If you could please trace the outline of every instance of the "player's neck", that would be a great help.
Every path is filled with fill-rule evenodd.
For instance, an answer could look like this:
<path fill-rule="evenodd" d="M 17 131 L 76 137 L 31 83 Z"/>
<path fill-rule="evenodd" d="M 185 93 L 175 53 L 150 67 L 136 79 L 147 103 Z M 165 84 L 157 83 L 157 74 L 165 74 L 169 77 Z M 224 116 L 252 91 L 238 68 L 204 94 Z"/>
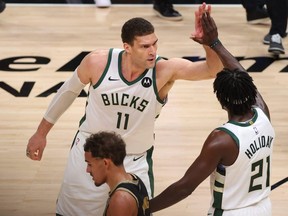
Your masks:
<path fill-rule="evenodd" d="M 232 115 L 228 113 L 228 119 L 236 122 L 244 122 L 248 121 L 253 118 L 254 114 L 254 113 L 252 110 L 242 115 Z"/>
<path fill-rule="evenodd" d="M 132 181 L 132 179 L 133 179 L 131 175 L 125 171 L 124 167 L 116 167 L 112 172 L 111 170 L 110 175 L 107 181 L 108 186 L 109 184 L 110 190 L 113 190 L 119 183 L 127 181 Z"/>
<path fill-rule="evenodd" d="M 130 55 L 125 52 L 124 52 L 122 56 L 121 68 L 122 74 L 125 78 L 126 80 L 131 82 L 132 81 L 138 78 L 146 69 L 145 67 L 142 67 L 133 62 Z"/>

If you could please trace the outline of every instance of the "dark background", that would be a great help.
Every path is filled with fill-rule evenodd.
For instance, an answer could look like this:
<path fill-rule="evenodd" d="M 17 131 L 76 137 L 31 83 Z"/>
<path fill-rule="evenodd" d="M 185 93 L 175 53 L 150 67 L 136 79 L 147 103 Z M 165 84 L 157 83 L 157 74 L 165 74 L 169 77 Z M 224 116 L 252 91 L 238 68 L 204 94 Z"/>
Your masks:
<path fill-rule="evenodd" d="M 172 3 L 175 4 L 199 4 L 203 2 L 205 2 L 208 4 L 241 4 L 241 0 L 232 0 L 234 1 L 228 0 L 208 0 L 204 1 L 198 0 L 172 0 Z M 68 2 L 65 0 L 3 0 L 7 3 L 43 3 L 48 4 L 46 3 L 57 4 L 64 4 Z M 152 4 L 153 0 L 111 0 L 112 4 Z M 85 4 L 94 4 L 94 0 L 83 0 L 81 1 Z"/>

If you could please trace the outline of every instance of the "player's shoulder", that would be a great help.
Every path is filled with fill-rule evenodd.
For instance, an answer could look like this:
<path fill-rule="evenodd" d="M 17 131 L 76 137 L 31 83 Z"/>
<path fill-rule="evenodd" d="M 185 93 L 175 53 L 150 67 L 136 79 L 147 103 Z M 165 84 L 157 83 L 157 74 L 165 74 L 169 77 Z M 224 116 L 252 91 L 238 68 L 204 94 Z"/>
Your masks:
<path fill-rule="evenodd" d="M 171 68 L 173 65 L 173 61 L 170 60 L 172 59 L 158 58 L 156 61 L 156 71 L 160 72 L 160 71 L 164 70 L 166 71 L 170 69 L 171 69 Z"/>
<path fill-rule="evenodd" d="M 111 197 L 110 196 L 109 204 L 107 210 L 107 215 L 137 215 L 138 211 L 138 206 L 136 201 L 133 196 L 124 191 L 115 191 Z"/>
<path fill-rule="evenodd" d="M 108 49 L 106 50 L 95 50 L 86 55 L 82 60 L 79 66 L 78 67 L 78 74 L 79 74 L 93 80 L 93 83 L 96 83 L 99 78 L 104 70 L 108 60 L 109 51 Z"/>
<path fill-rule="evenodd" d="M 90 52 L 87 56 L 88 58 L 92 60 L 102 58 L 107 58 L 109 54 L 109 49 L 101 49 L 97 50 L 94 50 Z"/>
<path fill-rule="evenodd" d="M 119 208 L 123 208 L 123 206 L 136 208 L 137 206 L 136 200 L 135 199 L 135 195 L 130 191 L 124 188 L 118 188 L 113 194 L 110 199 L 110 204 L 113 204 L 114 208 L 115 207 L 119 206 Z"/>
<path fill-rule="evenodd" d="M 109 50 L 107 49 L 102 49 L 100 50 L 94 50 L 90 52 L 90 53 L 85 56 L 82 62 L 84 64 L 88 66 L 93 66 L 93 65 L 97 66 L 97 65 L 99 66 L 103 64 L 105 65 L 107 61 L 109 53 Z"/>
<path fill-rule="evenodd" d="M 224 145 L 228 142 L 234 141 L 233 140 L 231 136 L 231 133 L 229 131 L 222 127 L 217 127 L 219 128 L 215 128 L 208 136 L 207 139 L 209 142 L 211 144 L 219 147 L 224 144 Z"/>

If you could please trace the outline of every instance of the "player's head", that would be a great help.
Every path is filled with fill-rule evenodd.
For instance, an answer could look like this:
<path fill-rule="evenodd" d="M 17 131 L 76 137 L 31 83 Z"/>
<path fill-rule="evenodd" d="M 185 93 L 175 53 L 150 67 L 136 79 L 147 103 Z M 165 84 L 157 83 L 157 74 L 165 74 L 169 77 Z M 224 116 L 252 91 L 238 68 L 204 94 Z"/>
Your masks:
<path fill-rule="evenodd" d="M 107 182 L 109 176 L 115 172 L 115 167 L 122 167 L 124 158 L 126 155 L 125 144 L 123 140 L 122 140 L 120 136 L 113 132 L 99 132 L 92 135 L 86 139 L 86 143 L 84 145 L 84 152 L 85 160 L 87 164 L 86 172 L 91 175 L 96 186 L 100 186 Z"/>
<path fill-rule="evenodd" d="M 143 18 L 139 17 L 135 17 L 125 22 L 122 28 L 121 33 L 122 42 L 124 43 L 131 44 L 129 45 L 133 46 L 133 44 L 135 37 L 141 36 L 145 36 L 154 33 L 154 28 L 152 24 L 150 22 Z"/>
<path fill-rule="evenodd" d="M 102 131 L 91 135 L 91 136 L 86 139 L 86 143 L 84 145 L 84 151 L 87 152 L 91 152 L 92 157 L 105 159 L 111 159 L 116 166 L 122 165 L 124 159 L 126 155 L 126 148 L 125 150 L 126 145 L 121 136 L 115 133 L 115 132 Z"/>
<path fill-rule="evenodd" d="M 214 92 L 218 100 L 223 108 L 228 110 L 231 114 L 238 115 L 242 115 L 249 111 L 256 102 L 257 89 L 253 82 L 252 77 L 246 72 L 238 70 L 233 71 L 226 69 L 218 73 L 213 85 L 214 87 Z"/>

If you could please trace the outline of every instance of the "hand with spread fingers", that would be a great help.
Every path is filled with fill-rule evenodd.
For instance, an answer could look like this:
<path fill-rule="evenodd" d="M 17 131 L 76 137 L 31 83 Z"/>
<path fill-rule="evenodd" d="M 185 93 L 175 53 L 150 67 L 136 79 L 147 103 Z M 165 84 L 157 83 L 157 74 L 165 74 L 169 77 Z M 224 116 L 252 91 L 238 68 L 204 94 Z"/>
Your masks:
<path fill-rule="evenodd" d="M 204 3 L 203 3 L 195 13 L 195 33 L 191 35 L 191 38 L 195 41 L 201 44 L 209 46 L 212 48 L 214 43 L 220 42 L 218 39 L 218 30 L 213 18 L 211 16 L 211 6 Z"/>
<path fill-rule="evenodd" d="M 200 41 L 203 36 L 203 30 L 201 21 L 203 13 L 211 13 L 211 7 L 210 5 L 206 5 L 206 3 L 204 3 L 197 8 L 199 9 L 195 11 L 195 31 L 191 34 L 190 38 L 194 40 L 199 43 L 201 43 L 202 42 L 198 41 L 199 39 Z"/>

